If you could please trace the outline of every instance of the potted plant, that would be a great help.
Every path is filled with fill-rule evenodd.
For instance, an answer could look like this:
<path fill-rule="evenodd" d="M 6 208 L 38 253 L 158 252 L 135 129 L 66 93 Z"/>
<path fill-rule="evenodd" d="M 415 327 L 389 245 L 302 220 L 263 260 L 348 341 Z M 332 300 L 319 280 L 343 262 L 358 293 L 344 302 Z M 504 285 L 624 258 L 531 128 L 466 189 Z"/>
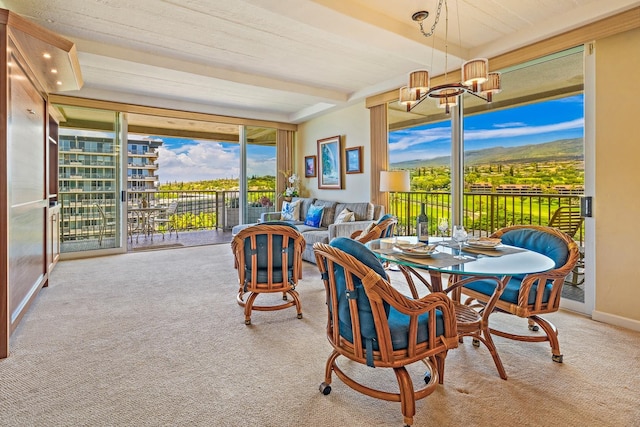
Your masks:
<path fill-rule="evenodd" d="M 282 172 L 285 177 L 286 183 L 286 188 L 281 195 L 285 201 L 291 201 L 293 197 L 299 196 L 299 178 L 296 173 L 290 174 L 289 170 L 285 172 Z"/>

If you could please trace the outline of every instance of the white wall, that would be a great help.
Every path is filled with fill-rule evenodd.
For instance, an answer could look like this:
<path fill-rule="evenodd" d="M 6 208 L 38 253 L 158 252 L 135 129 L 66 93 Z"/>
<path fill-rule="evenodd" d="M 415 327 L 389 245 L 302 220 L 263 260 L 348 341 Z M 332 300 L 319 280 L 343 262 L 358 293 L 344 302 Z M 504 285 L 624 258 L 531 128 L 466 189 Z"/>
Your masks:
<path fill-rule="evenodd" d="M 297 138 L 295 167 L 301 178 L 302 195 L 328 200 L 360 202 L 365 201 L 370 201 L 370 166 L 371 165 L 369 111 L 363 102 L 322 116 L 299 125 Z M 304 156 L 317 155 L 317 141 L 325 138 L 341 135 L 342 151 L 342 190 L 324 190 L 318 189 L 318 178 L 304 178 Z M 363 146 L 363 173 L 357 174 L 344 174 L 344 148 Z"/>
<path fill-rule="evenodd" d="M 635 75 L 640 65 L 640 28 L 596 41 L 596 195 L 594 199 L 594 213 L 596 240 L 595 254 L 596 274 L 596 287 L 594 319 L 640 330 L 640 280 L 638 276 L 638 242 L 640 238 L 640 191 L 638 185 L 640 173 L 640 139 L 638 135 L 638 118 L 640 111 L 640 82 Z"/>

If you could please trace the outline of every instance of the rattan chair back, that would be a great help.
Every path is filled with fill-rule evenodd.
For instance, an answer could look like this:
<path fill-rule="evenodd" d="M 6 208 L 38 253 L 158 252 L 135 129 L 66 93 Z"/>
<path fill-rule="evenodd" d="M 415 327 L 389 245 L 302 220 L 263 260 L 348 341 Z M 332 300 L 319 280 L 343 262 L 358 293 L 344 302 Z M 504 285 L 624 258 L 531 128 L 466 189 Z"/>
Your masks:
<path fill-rule="evenodd" d="M 335 238 L 330 245 L 316 242 L 313 247 L 325 287 L 328 310 L 327 337 L 333 348 L 326 365 L 325 378 L 319 389 L 329 395 L 332 371 L 346 384 L 355 390 L 370 396 L 384 400 L 401 402 L 405 424 L 412 424 L 415 413 L 415 400 L 426 397 L 433 392 L 438 383 L 438 366 L 444 366 L 444 359 L 448 350 L 458 346 L 455 308 L 450 298 L 442 293 L 431 294 L 419 299 L 408 298 L 393 288 L 384 275 L 382 266 L 376 271 L 355 256 L 332 246 L 339 239 L 349 240 L 352 244 L 361 246 L 367 251 L 362 244 L 346 238 Z M 355 362 L 379 368 L 393 368 L 399 385 L 399 393 L 375 389 L 354 379 L 341 370 L 336 361 L 339 356 L 343 356 Z M 422 361 L 428 365 L 430 377 L 428 383 L 414 392 L 413 381 L 404 366 Z M 406 344 L 398 344 L 398 336 L 388 320 L 393 310 L 402 314 L 406 326 L 401 340 L 406 340 Z"/>
<path fill-rule="evenodd" d="M 499 311 L 528 319 L 529 329 L 536 332 L 539 325 L 544 331 L 546 335 L 522 335 L 510 333 L 491 328 L 491 334 L 526 342 L 539 342 L 548 341 L 551 347 L 553 361 L 562 362 L 562 355 L 559 348 L 558 333 L 556 327 L 540 315 L 555 312 L 559 309 L 563 284 L 566 278 L 572 271 L 580 256 L 578 244 L 567 234 L 557 228 L 544 226 L 526 225 L 517 225 L 500 229 L 490 236 L 494 238 L 502 238 L 508 233 L 521 230 L 525 230 L 537 233 L 541 236 L 552 236 L 558 245 L 565 245 L 566 253 L 565 259 L 553 269 L 544 272 L 529 274 L 522 278 L 512 278 L 506 285 L 507 290 L 510 286 L 517 286 L 517 301 L 505 299 L 506 290 L 495 305 L 494 311 Z M 462 291 L 468 298 L 464 303 L 471 304 L 475 301 L 485 305 L 491 296 L 469 288 L 467 283 Z"/>
<path fill-rule="evenodd" d="M 302 318 L 301 304 L 296 289 L 298 281 L 302 276 L 302 255 L 305 245 L 305 240 L 296 227 L 289 224 L 264 223 L 251 226 L 240 231 L 232 240 L 231 247 L 235 257 L 235 266 L 238 270 L 239 284 L 239 290 L 237 298 L 238 304 L 244 307 L 246 326 L 251 324 L 251 310 L 266 311 L 273 311 L 295 306 L 298 314 L 298 318 Z M 259 294 L 280 292 L 283 294 L 284 303 L 273 305 L 257 305 L 253 303 Z M 292 300 L 288 300 L 287 296 L 291 296 Z"/>
<path fill-rule="evenodd" d="M 378 223 L 370 230 L 363 236 L 361 231 L 358 231 L 351 234 L 351 238 L 358 241 L 363 244 L 373 240 L 385 237 L 390 237 L 394 235 L 398 220 L 396 217 L 387 217 Z"/>

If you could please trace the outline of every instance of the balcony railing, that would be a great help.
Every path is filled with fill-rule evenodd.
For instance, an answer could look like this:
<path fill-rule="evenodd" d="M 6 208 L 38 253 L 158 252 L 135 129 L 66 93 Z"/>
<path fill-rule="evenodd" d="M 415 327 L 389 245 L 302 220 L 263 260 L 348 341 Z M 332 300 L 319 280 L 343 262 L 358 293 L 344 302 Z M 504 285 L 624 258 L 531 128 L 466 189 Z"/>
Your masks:
<path fill-rule="evenodd" d="M 138 191 L 128 190 L 127 201 L 131 206 L 139 204 L 144 197 L 149 203 L 169 205 L 173 201 L 178 201 L 176 216 L 178 230 L 229 229 L 241 222 L 257 222 L 263 212 L 276 211 L 280 209 L 274 191 L 248 191 L 247 221 L 239 221 L 239 191 Z M 574 206 L 579 204 L 579 196 L 552 194 L 507 194 L 474 192 L 464 194 L 464 227 L 477 236 L 486 236 L 502 227 L 515 224 L 547 225 L 555 210 L 563 206 Z M 399 220 L 397 231 L 397 235 L 415 235 L 415 223 L 423 202 L 430 221 L 430 233 L 436 236 L 438 219 L 446 217 L 451 225 L 451 194 L 442 192 L 405 192 L 390 195 L 390 213 L 397 216 Z M 88 225 L 95 228 L 95 213 L 77 208 L 94 202 L 93 196 L 85 195 L 63 198 L 63 229 L 82 229 Z M 574 236 L 579 241 L 583 240 L 583 229 Z M 94 238 L 95 232 L 83 234 L 87 238 Z M 94 198 L 104 198 L 97 194 Z M 73 235 L 74 240 L 81 237 Z M 63 236 L 63 240 L 72 236 Z"/>
<path fill-rule="evenodd" d="M 516 194 L 507 194 L 488 192 L 464 193 L 463 226 L 477 236 L 488 236 L 496 230 L 503 227 L 516 224 L 539 225 L 547 225 L 556 210 L 563 206 L 575 206 L 579 204 L 580 196 L 572 195 L 524 193 Z M 430 233 L 436 235 L 438 218 L 447 218 L 451 227 L 451 193 L 437 192 L 407 192 L 405 193 L 393 193 L 390 197 L 390 213 L 397 216 L 399 220 L 397 231 L 397 235 L 415 235 L 415 226 L 416 218 L 420 212 L 421 204 L 425 203 L 425 211 L 430 220 Z M 583 228 L 575 236 L 576 240 L 583 240 Z"/>

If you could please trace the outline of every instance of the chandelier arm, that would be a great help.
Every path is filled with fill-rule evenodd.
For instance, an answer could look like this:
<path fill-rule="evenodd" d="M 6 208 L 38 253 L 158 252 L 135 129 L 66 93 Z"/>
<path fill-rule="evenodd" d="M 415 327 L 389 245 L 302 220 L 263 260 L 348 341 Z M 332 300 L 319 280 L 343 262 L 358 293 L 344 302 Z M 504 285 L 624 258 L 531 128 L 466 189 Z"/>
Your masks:
<path fill-rule="evenodd" d="M 488 60 L 483 58 L 477 58 L 463 63 L 461 69 L 463 81 L 456 83 L 447 83 L 433 87 L 429 87 L 428 71 L 420 70 L 410 73 L 409 85 L 405 87 L 412 96 L 403 96 L 401 88 L 400 103 L 406 105 L 407 112 L 411 111 L 426 99 L 431 98 L 439 99 L 440 106 L 446 105 L 447 115 L 449 111 L 449 98 L 458 98 L 468 93 L 488 103 L 492 102 L 493 94 L 501 92 L 500 73 L 487 73 L 488 68 Z M 424 22 L 429 15 L 428 11 L 423 10 L 415 12 L 412 16 L 412 20 L 418 23 L 421 34 L 427 37 L 433 36 L 440 19 L 443 3 L 445 7 L 446 26 L 445 33 L 445 58 L 444 81 L 448 81 L 448 5 L 447 0 L 439 0 L 434 21 L 429 32 L 424 31 Z M 461 31 L 458 4 L 456 2 L 456 11 L 458 18 L 458 27 L 459 39 Z M 431 62 L 433 67 L 433 56 L 435 49 L 435 38 L 431 53 Z M 483 84 L 484 91 L 480 91 L 480 84 Z M 426 77 L 418 76 L 418 73 L 424 73 Z"/>
<path fill-rule="evenodd" d="M 466 93 L 468 93 L 481 99 L 485 101 L 486 102 L 491 102 L 488 98 L 483 96 L 478 93 L 474 92 L 471 90 L 467 90 Z"/>

